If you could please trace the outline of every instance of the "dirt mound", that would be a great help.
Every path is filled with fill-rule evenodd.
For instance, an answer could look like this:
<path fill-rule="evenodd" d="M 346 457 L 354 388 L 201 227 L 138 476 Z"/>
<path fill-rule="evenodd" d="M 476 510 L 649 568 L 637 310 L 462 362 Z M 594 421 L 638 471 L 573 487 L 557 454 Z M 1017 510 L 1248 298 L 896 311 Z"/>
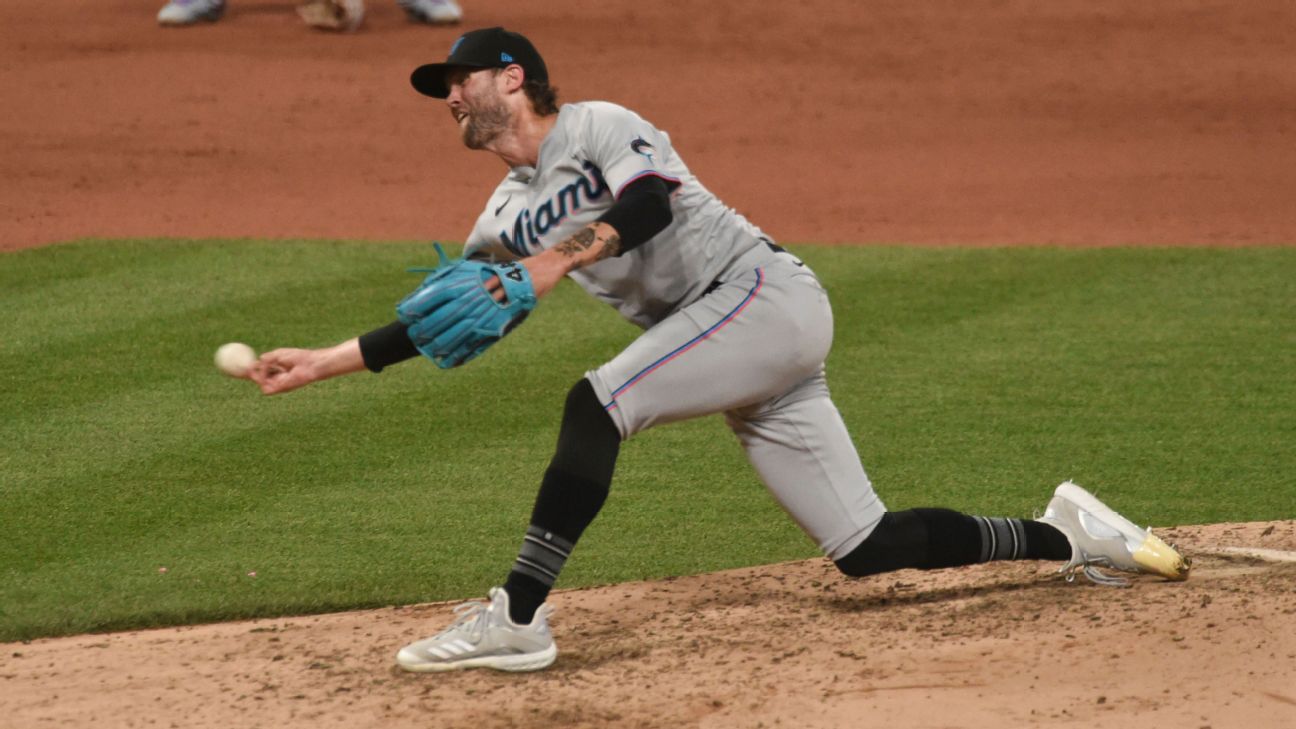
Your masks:
<path fill-rule="evenodd" d="M 512 675 L 483 671 L 417 676 L 396 670 L 392 656 L 403 643 L 441 629 L 451 616 L 447 604 L 5 644 L 0 662 L 0 714 L 11 727 L 533 727 L 962 727 L 1127 725 L 1264 729 L 1296 725 L 1296 521 L 1174 528 L 1162 532 L 1195 558 L 1192 578 L 1184 584 L 1139 577 L 1128 590 L 1065 582 L 1039 563 L 1003 563 L 929 573 L 907 571 L 856 581 L 844 579 L 823 559 L 651 582 L 558 592 L 553 623 L 561 651 L 557 664 L 543 673 Z M 1237 547 L 1271 550 L 1263 553 L 1228 552 Z"/>

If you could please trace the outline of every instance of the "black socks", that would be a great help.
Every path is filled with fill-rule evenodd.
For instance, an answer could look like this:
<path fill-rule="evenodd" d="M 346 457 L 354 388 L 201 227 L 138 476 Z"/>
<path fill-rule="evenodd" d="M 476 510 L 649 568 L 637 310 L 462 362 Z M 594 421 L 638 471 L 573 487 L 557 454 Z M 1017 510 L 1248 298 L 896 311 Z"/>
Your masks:
<path fill-rule="evenodd" d="M 925 508 L 899 512 L 888 512 L 866 541 L 835 563 L 843 573 L 854 576 L 863 576 L 906 568 L 935 569 L 980 563 L 993 560 L 1017 559 L 1066 560 L 1071 557 L 1071 548 L 1065 536 L 1051 525 L 1036 521 L 966 515 L 952 510 Z"/>
<path fill-rule="evenodd" d="M 599 512 L 608 494 L 621 440 L 620 432 L 599 402 L 591 384 L 584 378 L 569 391 L 555 455 L 545 474 L 534 506 L 530 524 L 517 558 L 504 586 L 510 598 L 510 617 L 516 624 L 529 624 L 538 608 L 546 599 L 577 540 Z"/>
<path fill-rule="evenodd" d="M 546 472 L 533 512 L 531 521 L 517 558 L 504 586 L 510 597 L 510 616 L 517 624 L 528 624 L 539 607 L 546 599 L 577 540 L 598 513 L 607 496 L 608 485 L 595 483 L 551 467 Z"/>

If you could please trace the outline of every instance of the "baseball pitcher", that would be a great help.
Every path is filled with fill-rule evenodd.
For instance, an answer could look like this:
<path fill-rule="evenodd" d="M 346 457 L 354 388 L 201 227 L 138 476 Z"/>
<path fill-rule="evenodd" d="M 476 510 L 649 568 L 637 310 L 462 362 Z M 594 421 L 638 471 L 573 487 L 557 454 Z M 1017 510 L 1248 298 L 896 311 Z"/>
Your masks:
<path fill-rule="evenodd" d="M 624 352 L 588 371 L 568 392 L 555 454 L 541 481 L 528 530 L 502 587 L 491 588 L 488 602 L 471 602 L 445 631 L 400 649 L 395 661 L 412 672 L 476 667 L 521 671 L 544 668 L 557 658 L 545 601 L 583 532 L 599 512 L 608 493 L 622 441 L 656 425 L 722 412 L 770 493 L 845 575 L 865 576 L 903 568 L 931 569 L 1008 559 L 1058 560 L 1069 577 L 1079 570 L 1099 583 L 1123 582 L 1097 566 L 1185 579 L 1189 563 L 1157 537 L 1132 524 L 1073 483 L 1060 485 L 1040 520 L 972 516 L 941 508 L 888 512 L 870 483 L 825 382 L 824 365 L 834 334 L 829 296 L 811 269 L 707 190 L 688 168 L 669 135 L 632 111 L 607 101 L 558 105 L 543 58 L 526 37 L 497 27 L 471 31 L 455 41 L 445 62 L 422 65 L 410 77 L 417 92 L 444 101 L 466 147 L 494 154 L 509 167 L 467 237 L 464 259 L 446 259 L 397 308 L 396 321 L 339 345 L 321 350 L 279 349 L 260 357 L 250 374 L 266 394 L 282 393 L 325 378 L 367 369 L 374 372 L 421 354 L 447 370 L 467 363 L 512 331 L 565 275 L 644 331 Z"/>

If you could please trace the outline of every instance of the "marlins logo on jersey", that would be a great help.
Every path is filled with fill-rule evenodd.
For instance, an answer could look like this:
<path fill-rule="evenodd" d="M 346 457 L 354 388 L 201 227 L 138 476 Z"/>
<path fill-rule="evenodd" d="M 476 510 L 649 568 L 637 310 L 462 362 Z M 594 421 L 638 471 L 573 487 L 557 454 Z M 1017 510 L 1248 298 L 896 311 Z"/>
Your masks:
<path fill-rule="evenodd" d="M 632 151 L 645 157 L 651 162 L 653 159 L 653 155 L 655 151 L 652 145 L 646 141 L 641 137 L 634 139 L 629 145 Z"/>

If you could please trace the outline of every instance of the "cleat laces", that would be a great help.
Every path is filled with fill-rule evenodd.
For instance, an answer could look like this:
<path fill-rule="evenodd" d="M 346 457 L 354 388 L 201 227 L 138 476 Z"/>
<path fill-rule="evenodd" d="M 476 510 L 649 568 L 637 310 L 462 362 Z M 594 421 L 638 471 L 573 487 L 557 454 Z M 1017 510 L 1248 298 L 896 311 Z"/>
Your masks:
<path fill-rule="evenodd" d="M 1069 583 L 1074 582 L 1078 571 L 1092 582 L 1099 585 L 1111 587 L 1130 587 L 1131 583 L 1129 579 L 1119 576 L 1107 574 L 1098 569 L 1095 563 L 1081 563 L 1061 568 L 1059 572 L 1065 575 L 1065 580 Z"/>
<path fill-rule="evenodd" d="M 486 616 L 488 605 L 481 601 L 476 600 L 463 603 L 454 608 L 453 612 L 457 617 L 452 624 L 436 636 L 437 639 L 447 638 L 456 633 L 463 633 L 471 643 L 475 644 L 479 642 L 485 630 L 487 621 Z"/>

